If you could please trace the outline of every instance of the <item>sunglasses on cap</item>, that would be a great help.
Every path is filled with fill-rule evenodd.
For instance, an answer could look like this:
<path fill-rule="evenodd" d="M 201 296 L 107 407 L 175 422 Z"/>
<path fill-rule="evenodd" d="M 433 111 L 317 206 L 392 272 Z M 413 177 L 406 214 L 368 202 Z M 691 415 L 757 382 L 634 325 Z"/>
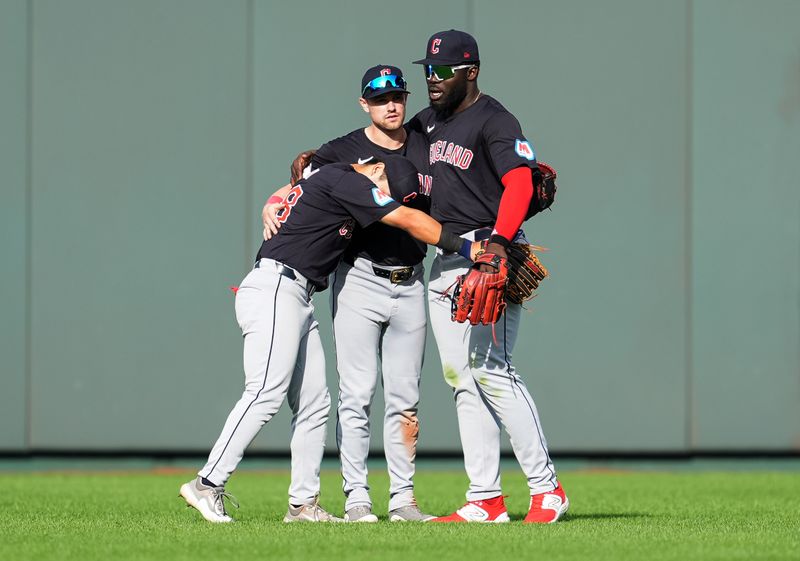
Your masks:
<path fill-rule="evenodd" d="M 406 89 L 406 83 L 402 77 L 395 75 L 387 75 L 383 76 L 380 76 L 368 82 L 362 91 L 362 95 L 373 92 L 379 91 L 388 87 L 400 88 L 401 89 Z"/>
<path fill-rule="evenodd" d="M 453 66 L 441 65 L 424 65 L 423 67 L 425 74 L 426 80 L 430 80 L 433 76 L 438 80 L 443 81 L 452 78 L 457 70 L 473 67 L 473 64 L 466 64 L 464 65 Z"/>

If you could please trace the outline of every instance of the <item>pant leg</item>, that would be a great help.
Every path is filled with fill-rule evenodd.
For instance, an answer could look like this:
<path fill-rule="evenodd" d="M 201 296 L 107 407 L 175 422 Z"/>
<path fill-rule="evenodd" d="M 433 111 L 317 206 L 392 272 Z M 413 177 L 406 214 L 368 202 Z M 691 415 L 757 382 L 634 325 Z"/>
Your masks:
<path fill-rule="evenodd" d="M 466 472 L 470 481 L 466 500 L 479 500 L 494 497 L 501 494 L 500 464 L 500 425 L 493 411 L 488 407 L 472 374 L 471 363 L 470 334 L 473 327 L 468 323 L 456 323 L 451 320 L 451 301 L 448 295 L 458 274 L 464 274 L 469 262 L 458 256 L 439 256 L 434 259 L 429 285 L 429 307 L 431 324 L 439 351 L 445 380 L 453 388 Z"/>
<path fill-rule="evenodd" d="M 244 351 L 245 390 L 232 409 L 204 467 L 198 473 L 218 485 L 225 484 L 242 459 L 245 450 L 264 424 L 277 413 L 286 395 L 295 366 L 298 350 L 310 310 L 304 290 L 296 283 L 278 274 L 274 270 L 254 269 L 243 280 L 236 296 L 236 315 L 244 336 Z"/>
<path fill-rule="evenodd" d="M 369 494 L 367 460 L 369 452 L 370 430 L 369 416 L 378 376 L 378 345 L 382 333 L 384 315 L 380 310 L 379 294 L 375 292 L 374 281 L 362 272 L 343 263 L 337 270 L 332 289 L 332 309 L 337 365 L 339 377 L 339 397 L 337 411 L 337 440 L 342 464 L 343 488 L 346 499 L 345 510 L 361 505 L 372 506 Z"/>
<path fill-rule="evenodd" d="M 289 490 L 289 502 L 294 505 L 311 503 L 320 492 L 320 468 L 325 445 L 327 422 L 330 405 L 330 397 L 327 385 L 324 353 L 317 322 L 313 320 L 301 342 L 296 365 L 288 391 L 288 402 L 293 413 L 291 447 L 291 482 Z"/>
<path fill-rule="evenodd" d="M 385 408 L 384 423 L 384 446 L 390 480 L 390 492 L 389 511 L 414 503 L 413 481 L 419 426 L 418 414 L 420 381 L 424 354 L 427 323 L 425 305 L 424 270 L 420 267 L 417 277 L 405 283 L 390 286 L 394 293 L 392 313 L 382 339 L 381 350 Z"/>
<path fill-rule="evenodd" d="M 523 379 L 518 375 L 512 362 L 512 358 L 521 319 L 521 306 L 509 303 L 503 315 L 496 325 L 492 335 L 490 326 L 479 326 L 471 331 L 470 344 L 473 350 L 472 373 L 485 402 L 496 415 L 509 435 L 513 451 L 527 479 L 531 494 L 552 491 L 557 485 L 556 473 L 549 454 L 538 411 Z"/>
<path fill-rule="evenodd" d="M 508 432 L 514 452 L 526 477 L 532 494 L 553 490 L 557 484 L 555 469 L 550 458 L 537 409 L 524 381 L 516 372 L 512 362 L 513 350 L 518 335 L 521 317 L 521 306 L 509 304 L 500 321 L 494 326 L 459 324 L 455 330 L 464 334 L 464 339 L 460 340 L 468 360 L 468 370 L 474 382 L 469 393 L 474 387 L 486 409 Z M 473 468 L 480 473 L 491 473 L 495 457 L 492 452 L 475 444 L 476 438 L 468 436 L 465 451 L 465 463 L 469 463 L 468 454 L 486 454 L 484 463 L 473 458 Z M 443 277 L 447 277 L 447 282 L 454 282 L 457 275 L 466 273 L 467 261 L 457 256 L 441 257 Z M 481 486 L 477 486 L 468 468 L 471 483 L 468 499 L 475 500 L 486 496 Z M 460 403 L 457 395 L 457 409 L 463 438 L 462 418 L 473 404 L 471 400 Z M 458 377 L 459 383 L 466 384 L 463 378 L 466 374 L 461 372 Z M 497 453 L 499 462 L 499 434 L 498 430 Z M 491 430 L 490 440 L 494 440 L 494 430 Z M 481 425 L 480 429 L 487 431 L 487 425 Z"/>

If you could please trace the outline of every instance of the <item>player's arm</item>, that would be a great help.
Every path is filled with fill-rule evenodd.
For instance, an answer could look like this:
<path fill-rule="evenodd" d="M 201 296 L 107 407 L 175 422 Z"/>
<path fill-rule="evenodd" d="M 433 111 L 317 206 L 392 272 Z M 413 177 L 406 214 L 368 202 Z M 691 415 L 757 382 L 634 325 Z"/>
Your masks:
<path fill-rule="evenodd" d="M 506 112 L 501 112 L 490 118 L 486 123 L 482 132 L 494 167 L 503 184 L 503 191 L 493 232 L 486 251 L 506 257 L 506 249 L 514 238 L 525 219 L 534 193 L 534 177 L 532 167 L 538 173 L 535 162 L 535 155 L 532 145 L 525 138 L 518 122 L 514 116 Z"/>
<path fill-rule="evenodd" d="M 277 218 L 277 213 L 285 207 L 284 198 L 292 188 L 292 184 L 290 182 L 273 193 L 266 202 L 262 210 L 263 234 L 264 239 L 268 240 L 275 235 L 280 227 L 280 223 Z"/>
<path fill-rule="evenodd" d="M 387 225 L 402 229 L 416 239 L 430 245 L 434 245 L 448 252 L 457 252 L 473 261 L 480 248 L 480 243 L 466 240 L 445 229 L 440 223 L 423 212 L 404 206 L 400 206 L 384 216 L 380 221 Z"/>
<path fill-rule="evenodd" d="M 501 179 L 504 188 L 499 207 L 498 214 L 490 241 L 490 247 L 486 250 L 506 257 L 505 250 L 514 238 L 526 217 L 533 194 L 533 176 L 530 166 L 519 166 L 506 173 Z"/>

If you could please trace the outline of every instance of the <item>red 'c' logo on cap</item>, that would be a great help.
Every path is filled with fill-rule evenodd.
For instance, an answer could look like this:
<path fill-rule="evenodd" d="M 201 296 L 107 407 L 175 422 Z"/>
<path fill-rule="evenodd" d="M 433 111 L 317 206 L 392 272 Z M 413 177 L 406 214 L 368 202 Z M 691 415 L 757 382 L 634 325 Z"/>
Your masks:
<path fill-rule="evenodd" d="M 432 40 L 431 45 L 430 52 L 433 54 L 437 54 L 439 51 L 439 46 L 441 43 L 441 39 L 437 38 L 436 38 Z"/>
<path fill-rule="evenodd" d="M 383 76 L 387 76 L 391 74 L 391 69 L 387 68 L 385 68 L 380 71 L 380 75 Z"/>

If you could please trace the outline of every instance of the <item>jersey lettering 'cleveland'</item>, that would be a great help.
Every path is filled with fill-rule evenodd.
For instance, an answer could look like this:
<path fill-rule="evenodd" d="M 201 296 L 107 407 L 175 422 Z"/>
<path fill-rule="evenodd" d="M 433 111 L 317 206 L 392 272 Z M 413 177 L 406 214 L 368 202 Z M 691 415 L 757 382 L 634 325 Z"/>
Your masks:
<path fill-rule="evenodd" d="M 438 120 L 433 110 L 429 108 L 422 110 L 408 124 L 426 133 L 428 137 L 428 160 L 433 176 L 433 188 L 431 192 L 431 215 L 443 224 L 449 225 L 454 232 L 461 234 L 475 229 L 494 226 L 503 190 L 501 179 L 508 171 L 520 166 L 537 167 L 533 146 L 524 138 L 518 120 L 496 100 L 483 94 L 473 105 L 445 120 Z"/>
<path fill-rule="evenodd" d="M 327 288 L 327 278 L 335 269 L 343 253 L 349 244 L 356 225 L 367 228 L 401 205 L 383 193 L 365 176 L 354 171 L 349 164 L 334 164 L 325 166 L 307 179 L 298 182 L 286 197 L 287 208 L 278 215 L 282 225 L 275 236 L 263 242 L 257 258 L 270 258 L 296 269 L 320 290 Z"/>
<path fill-rule="evenodd" d="M 432 179 L 428 171 L 428 145 L 425 135 L 407 128 L 408 136 L 405 144 L 397 150 L 386 149 L 369 140 L 363 129 L 358 129 L 346 135 L 333 140 L 321 146 L 312 159 L 312 170 L 333 162 L 364 163 L 372 156 L 391 155 L 401 155 L 406 157 L 417 167 L 420 187 L 416 193 L 399 193 L 390 185 L 392 197 L 399 202 L 427 213 L 429 209 Z M 409 266 L 418 264 L 426 256 L 427 246 L 411 237 L 405 231 L 380 223 L 376 223 L 365 229 L 357 229 L 351 245 L 344 254 L 348 258 L 363 257 L 378 265 L 395 266 Z"/>

